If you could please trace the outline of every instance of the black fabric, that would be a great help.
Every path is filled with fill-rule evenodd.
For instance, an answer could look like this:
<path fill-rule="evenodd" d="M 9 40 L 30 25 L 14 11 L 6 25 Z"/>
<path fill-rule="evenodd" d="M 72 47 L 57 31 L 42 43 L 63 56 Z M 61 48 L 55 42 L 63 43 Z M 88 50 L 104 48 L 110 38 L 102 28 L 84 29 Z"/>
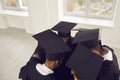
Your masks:
<path fill-rule="evenodd" d="M 65 55 L 66 54 L 62 53 L 60 54 L 49 54 L 51 55 L 47 54 L 46 57 L 47 59 L 51 61 L 54 61 L 62 59 Z"/>
<path fill-rule="evenodd" d="M 50 29 L 57 31 L 59 36 L 63 38 L 66 38 L 71 36 L 71 29 L 77 25 L 78 24 L 74 23 L 68 22 L 62 21 L 57 24 L 52 28 Z"/>
<path fill-rule="evenodd" d="M 104 61 L 100 71 L 98 75 L 97 80 L 119 80 L 119 75 L 114 69 L 114 65 L 112 61 Z"/>
<path fill-rule="evenodd" d="M 74 80 L 74 78 L 72 74 L 71 73 L 71 69 L 69 67 L 65 66 L 65 65 L 72 54 L 76 47 L 76 44 L 72 44 L 72 42 L 73 38 L 71 38 L 67 41 L 67 45 L 72 49 L 72 51 L 65 53 L 64 59 L 63 60 L 61 64 L 55 71 L 55 75 L 57 80 Z"/>
<path fill-rule="evenodd" d="M 90 29 L 92 30 L 81 31 L 76 33 L 75 37 L 72 43 L 80 43 L 85 41 L 94 40 L 98 40 L 99 36 L 99 29 Z"/>
<path fill-rule="evenodd" d="M 68 45 L 64 43 L 64 41 L 60 38 L 62 37 L 60 37 L 56 34 L 50 30 L 45 30 L 47 31 L 44 31 L 33 36 L 37 41 L 38 39 L 39 44 L 44 48 L 46 55 L 46 57 L 47 59 L 52 61 L 53 60 L 57 60 L 63 57 L 65 55 L 61 53 L 67 52 L 71 50 Z"/>
<path fill-rule="evenodd" d="M 71 48 L 71 51 L 70 51 L 66 53 L 65 52 L 64 58 L 62 64 L 65 65 L 70 57 L 73 53 L 77 45 L 78 44 L 72 44 L 73 38 L 71 37 L 67 42 L 66 44 Z"/>
<path fill-rule="evenodd" d="M 39 41 L 38 44 L 38 45 L 34 52 L 32 56 L 34 55 L 38 55 L 38 57 L 35 57 L 41 60 L 40 61 L 41 64 L 45 62 L 46 58 L 45 56 L 46 54 L 44 48 L 41 48 L 43 47 L 39 45 Z"/>
<path fill-rule="evenodd" d="M 27 63 L 27 64 L 20 69 L 19 78 L 22 78 L 22 80 L 27 80 L 27 77 L 26 77 L 28 74 L 28 72 L 32 67 L 33 66 L 37 63 L 41 63 L 41 61 L 37 58 L 31 57 L 31 58 Z"/>
<path fill-rule="evenodd" d="M 45 76 L 41 75 L 36 69 L 36 64 L 40 62 L 39 61 L 37 58 L 31 58 L 31 59 L 25 66 L 21 68 L 21 71 L 19 77 L 20 78 L 23 80 L 56 80 L 54 74 L 52 74 Z"/>
<path fill-rule="evenodd" d="M 56 80 L 74 80 L 74 78 L 72 74 L 71 73 L 71 69 L 68 67 L 64 65 L 62 65 L 58 67 L 54 72 L 55 72 Z"/>
<path fill-rule="evenodd" d="M 38 45 L 30 59 L 25 66 L 24 66 L 20 69 L 19 78 L 25 78 L 28 71 L 31 67 L 31 65 L 34 65 L 34 63 L 38 62 L 42 64 L 45 62 L 46 57 L 45 56 L 45 52 L 43 48 L 39 45 L 39 42 Z M 36 54 L 40 57 L 33 57 L 33 55 L 37 55 Z"/>
<path fill-rule="evenodd" d="M 97 39 L 93 39 L 95 40 L 90 40 L 82 42 L 80 44 L 85 47 L 89 49 L 91 49 L 95 47 L 97 45 L 99 45 L 99 40 Z"/>
<path fill-rule="evenodd" d="M 103 45 L 103 47 L 105 47 L 112 51 L 113 61 L 107 61 L 107 60 L 103 62 L 103 64 L 100 71 L 98 76 L 97 79 L 98 80 L 119 80 L 120 75 L 119 71 L 120 73 L 120 71 L 117 59 L 115 53 L 114 55 L 114 50 L 108 46 L 107 45 Z"/>
<path fill-rule="evenodd" d="M 27 78 L 28 76 L 28 80 L 56 80 L 55 75 L 54 74 L 50 74 L 45 76 L 40 74 L 36 69 L 36 65 L 34 66 L 32 66 L 31 70 L 30 68 Z"/>
<path fill-rule="evenodd" d="M 53 27 L 52 30 L 59 31 L 57 32 L 69 33 L 73 27 L 74 27 L 78 24 L 69 22 L 62 21 L 60 22 Z"/>
<path fill-rule="evenodd" d="M 115 66 L 115 69 L 113 70 L 119 71 L 120 69 L 119 68 L 118 61 L 113 49 L 106 45 L 103 45 L 103 47 L 105 47 L 109 49 L 111 51 L 112 51 L 113 58 L 113 62 Z"/>
<path fill-rule="evenodd" d="M 67 38 L 71 37 L 71 33 L 70 32 L 68 33 L 58 32 L 58 36 L 62 37 L 63 38 Z"/>
<path fill-rule="evenodd" d="M 80 79 L 85 80 L 83 79 L 88 80 L 96 80 L 98 74 L 100 70 L 101 66 L 103 62 L 103 58 L 93 53 L 88 49 L 80 45 L 79 44 L 69 59 L 66 65 L 75 71 L 76 74 L 78 78 L 78 79 L 82 80 Z"/>

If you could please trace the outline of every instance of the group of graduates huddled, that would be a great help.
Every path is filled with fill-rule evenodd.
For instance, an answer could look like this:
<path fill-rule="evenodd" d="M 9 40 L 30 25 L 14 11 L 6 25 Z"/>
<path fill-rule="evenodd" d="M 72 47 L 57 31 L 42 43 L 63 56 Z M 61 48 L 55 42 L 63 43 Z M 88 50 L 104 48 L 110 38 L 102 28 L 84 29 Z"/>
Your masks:
<path fill-rule="evenodd" d="M 20 69 L 19 78 L 21 78 L 23 80 L 120 80 L 120 73 L 118 64 L 117 59 L 114 53 L 114 50 L 108 46 L 106 45 L 102 45 L 102 43 L 100 39 L 99 38 L 99 28 L 95 29 L 82 29 L 84 28 L 76 29 L 72 29 L 78 24 L 69 22 L 61 21 L 52 28 L 44 31 L 37 34 L 33 35 L 33 39 L 34 38 L 38 41 L 38 45 L 35 51 L 30 59 L 25 66 L 24 66 Z M 77 32 L 74 37 L 71 37 L 71 30 L 73 30 L 77 31 Z"/>

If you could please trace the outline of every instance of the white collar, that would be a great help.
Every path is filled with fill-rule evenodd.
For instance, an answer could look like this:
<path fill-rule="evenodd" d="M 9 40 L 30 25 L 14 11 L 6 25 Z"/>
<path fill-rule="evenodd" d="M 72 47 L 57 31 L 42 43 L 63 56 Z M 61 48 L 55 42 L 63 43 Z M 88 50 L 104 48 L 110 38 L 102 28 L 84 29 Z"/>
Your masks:
<path fill-rule="evenodd" d="M 105 62 L 105 60 L 112 61 L 113 60 L 112 51 L 110 50 L 108 50 L 108 53 L 103 56 L 104 60 Z"/>
<path fill-rule="evenodd" d="M 40 74 L 44 75 L 53 74 L 54 73 L 53 70 L 49 69 L 46 65 L 45 67 L 45 64 L 38 64 L 36 65 L 36 69 Z"/>

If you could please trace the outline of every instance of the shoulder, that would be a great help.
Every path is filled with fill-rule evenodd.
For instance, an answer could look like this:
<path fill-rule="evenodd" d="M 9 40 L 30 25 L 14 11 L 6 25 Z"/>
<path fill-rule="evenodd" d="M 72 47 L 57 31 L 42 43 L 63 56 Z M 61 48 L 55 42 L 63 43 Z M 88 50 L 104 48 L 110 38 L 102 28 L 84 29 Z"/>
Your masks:
<path fill-rule="evenodd" d="M 55 74 L 50 74 L 46 76 L 46 80 L 56 80 L 55 76 L 53 75 Z"/>

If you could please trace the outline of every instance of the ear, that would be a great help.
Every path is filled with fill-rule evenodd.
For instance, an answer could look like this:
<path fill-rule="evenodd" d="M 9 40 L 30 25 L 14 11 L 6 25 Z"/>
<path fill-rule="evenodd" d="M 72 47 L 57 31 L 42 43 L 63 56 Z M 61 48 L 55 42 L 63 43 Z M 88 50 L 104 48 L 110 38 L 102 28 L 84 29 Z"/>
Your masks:
<path fill-rule="evenodd" d="M 55 62 L 56 64 L 60 64 L 58 63 L 61 61 L 57 60 Z"/>

